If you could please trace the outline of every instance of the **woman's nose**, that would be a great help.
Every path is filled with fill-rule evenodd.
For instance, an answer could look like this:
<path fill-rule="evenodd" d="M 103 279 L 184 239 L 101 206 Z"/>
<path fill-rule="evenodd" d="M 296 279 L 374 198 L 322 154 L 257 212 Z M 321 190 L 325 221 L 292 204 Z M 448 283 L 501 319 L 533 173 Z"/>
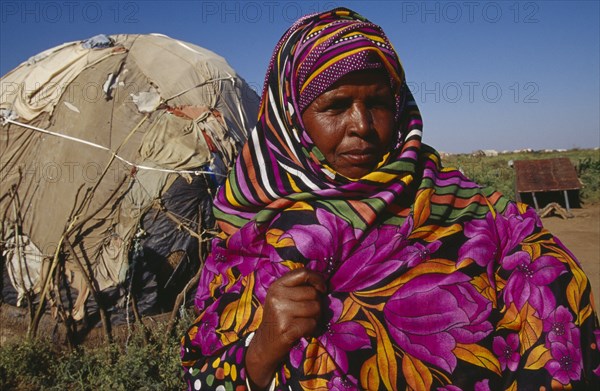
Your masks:
<path fill-rule="evenodd" d="M 351 123 L 350 131 L 359 134 L 366 134 L 370 132 L 372 127 L 372 117 L 371 113 L 365 105 L 360 103 L 352 105 L 352 112 L 350 117 Z"/>

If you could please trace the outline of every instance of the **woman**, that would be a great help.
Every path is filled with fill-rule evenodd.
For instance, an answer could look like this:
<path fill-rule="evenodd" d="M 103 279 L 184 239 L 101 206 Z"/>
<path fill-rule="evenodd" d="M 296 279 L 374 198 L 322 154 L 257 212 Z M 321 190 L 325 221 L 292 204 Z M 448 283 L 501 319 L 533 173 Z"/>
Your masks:
<path fill-rule="evenodd" d="M 442 168 L 436 151 L 420 143 L 422 123 L 396 54 L 381 29 L 350 10 L 339 9 L 302 18 L 291 27 L 276 46 L 265 81 L 259 121 L 214 205 L 221 231 L 205 264 L 195 299 L 200 315 L 183 339 L 182 356 L 190 389 L 269 389 L 302 390 L 349 389 L 414 389 L 456 390 L 577 388 L 588 389 L 599 383 L 600 357 L 595 336 L 600 334 L 588 282 L 575 258 L 542 227 L 536 213 L 466 179 L 459 171 Z"/>

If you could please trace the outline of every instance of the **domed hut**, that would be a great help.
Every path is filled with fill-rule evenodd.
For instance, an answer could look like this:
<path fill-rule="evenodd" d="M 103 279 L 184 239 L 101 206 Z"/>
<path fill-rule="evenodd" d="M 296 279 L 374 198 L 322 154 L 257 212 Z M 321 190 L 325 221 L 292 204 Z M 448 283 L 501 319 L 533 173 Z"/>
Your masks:
<path fill-rule="evenodd" d="M 1 78 L 0 113 L 0 194 L 2 270 L 2 303 L 30 308 L 29 333 L 35 335 L 40 317 L 48 311 L 67 328 L 67 334 L 80 336 L 102 320 L 106 331 L 111 324 L 131 321 L 136 316 L 173 310 L 178 295 L 185 294 L 194 284 L 188 283 L 200 267 L 203 245 L 210 237 L 214 223 L 211 212 L 212 195 L 223 180 L 257 115 L 259 97 L 222 57 L 206 49 L 161 35 L 99 35 L 85 41 L 67 43 L 36 55 Z"/>

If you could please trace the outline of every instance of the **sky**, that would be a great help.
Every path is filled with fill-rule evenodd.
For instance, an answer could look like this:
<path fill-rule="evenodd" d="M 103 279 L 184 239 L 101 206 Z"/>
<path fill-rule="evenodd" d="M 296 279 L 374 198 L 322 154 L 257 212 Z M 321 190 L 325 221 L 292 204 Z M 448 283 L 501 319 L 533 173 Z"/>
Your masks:
<path fill-rule="evenodd" d="M 481 149 L 497 150 L 595 148 L 600 146 L 600 2 L 596 0 L 584 1 L 344 1 L 170 1 L 163 0 L 135 1 L 2 1 L 0 20 L 0 74 L 4 75 L 34 54 L 66 42 L 82 40 L 98 34 L 143 33 L 159 33 L 204 47 L 221 55 L 259 94 L 273 48 L 286 29 L 301 15 L 341 6 L 354 9 L 383 28 L 399 55 L 410 87 L 424 119 L 424 142 L 443 152 L 466 153 Z"/>

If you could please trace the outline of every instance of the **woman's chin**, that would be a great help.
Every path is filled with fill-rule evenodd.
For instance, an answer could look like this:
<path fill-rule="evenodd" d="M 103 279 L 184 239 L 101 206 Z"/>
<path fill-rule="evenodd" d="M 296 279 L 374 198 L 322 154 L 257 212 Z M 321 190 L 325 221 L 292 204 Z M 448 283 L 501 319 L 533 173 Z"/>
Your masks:
<path fill-rule="evenodd" d="M 353 166 L 344 168 L 336 171 L 340 174 L 348 178 L 356 180 L 361 178 L 372 172 L 374 170 L 374 166 L 368 165 L 370 166 Z"/>

